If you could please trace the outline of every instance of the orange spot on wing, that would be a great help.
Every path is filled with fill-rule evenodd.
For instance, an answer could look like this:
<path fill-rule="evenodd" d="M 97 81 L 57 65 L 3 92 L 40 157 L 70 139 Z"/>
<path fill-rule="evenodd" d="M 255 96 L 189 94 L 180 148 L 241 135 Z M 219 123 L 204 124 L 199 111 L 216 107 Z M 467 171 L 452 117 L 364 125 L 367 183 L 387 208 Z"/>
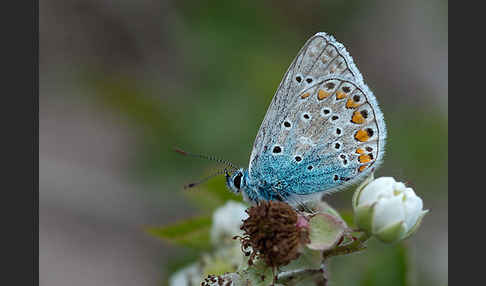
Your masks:
<path fill-rule="evenodd" d="M 371 159 L 370 155 L 367 155 L 366 154 L 359 156 L 359 158 L 358 159 L 360 163 L 367 163 L 371 161 Z"/>
<path fill-rule="evenodd" d="M 347 95 L 347 94 L 341 91 L 337 91 L 336 96 L 337 99 L 342 99 L 346 97 Z"/>
<path fill-rule="evenodd" d="M 301 96 L 302 99 L 304 99 L 310 96 L 310 93 L 306 92 L 308 93 L 305 93 L 302 95 Z"/>
<path fill-rule="evenodd" d="M 358 130 L 355 134 L 355 139 L 356 139 L 361 142 L 365 142 L 366 141 L 370 138 L 367 131 L 363 130 Z"/>
<path fill-rule="evenodd" d="M 355 108 L 359 106 L 359 104 L 358 104 L 351 99 L 348 99 L 347 103 L 346 101 L 346 108 Z"/>
<path fill-rule="evenodd" d="M 358 171 L 360 172 L 364 171 L 367 167 L 366 165 L 363 165 L 359 167 Z"/>
<path fill-rule="evenodd" d="M 320 89 L 318 93 L 318 99 L 321 100 L 326 98 L 330 96 L 330 93 L 326 92 L 325 91 Z"/>
<path fill-rule="evenodd" d="M 361 124 L 365 122 L 365 119 L 361 113 L 357 111 L 356 110 L 353 114 L 351 122 L 352 121 L 353 123 L 360 124 Z"/>
<path fill-rule="evenodd" d="M 364 154 L 365 152 L 366 151 L 360 148 L 359 147 L 356 151 L 357 154 Z"/>

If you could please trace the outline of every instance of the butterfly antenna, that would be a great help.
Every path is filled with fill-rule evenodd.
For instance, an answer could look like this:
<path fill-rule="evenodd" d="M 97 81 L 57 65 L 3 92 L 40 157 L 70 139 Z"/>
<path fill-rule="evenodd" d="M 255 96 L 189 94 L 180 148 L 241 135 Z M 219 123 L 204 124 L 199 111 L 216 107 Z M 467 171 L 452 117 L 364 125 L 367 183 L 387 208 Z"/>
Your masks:
<path fill-rule="evenodd" d="M 218 158 L 211 156 L 200 154 L 195 154 L 184 151 L 178 148 L 175 148 L 175 151 L 180 154 L 186 156 L 195 157 L 217 162 L 226 165 L 228 168 L 229 166 L 232 170 L 233 171 L 239 169 L 235 165 L 230 162 L 229 161 Z"/>
<path fill-rule="evenodd" d="M 184 186 L 184 189 L 189 189 L 197 186 L 203 183 L 216 176 L 221 175 L 226 173 L 226 169 L 224 170 L 220 170 L 217 172 L 198 181 L 193 183 L 188 184 Z"/>

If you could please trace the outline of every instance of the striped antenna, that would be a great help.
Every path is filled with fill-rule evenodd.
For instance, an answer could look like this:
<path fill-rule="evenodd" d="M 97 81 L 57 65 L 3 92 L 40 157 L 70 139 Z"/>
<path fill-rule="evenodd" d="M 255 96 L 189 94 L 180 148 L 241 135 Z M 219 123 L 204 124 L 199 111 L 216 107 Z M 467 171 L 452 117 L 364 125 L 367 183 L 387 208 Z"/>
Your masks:
<path fill-rule="evenodd" d="M 184 186 L 184 189 L 189 189 L 197 186 L 203 183 L 216 176 L 221 175 L 226 173 L 226 169 L 224 170 L 220 170 L 215 173 L 200 180 L 196 182 L 188 184 Z"/>
<path fill-rule="evenodd" d="M 180 154 L 186 156 L 195 157 L 217 162 L 223 164 L 232 169 L 232 171 L 238 170 L 238 166 L 237 168 L 235 165 L 228 161 L 211 156 L 204 155 L 200 154 L 195 154 L 184 151 L 178 148 L 176 148 L 173 150 Z"/>

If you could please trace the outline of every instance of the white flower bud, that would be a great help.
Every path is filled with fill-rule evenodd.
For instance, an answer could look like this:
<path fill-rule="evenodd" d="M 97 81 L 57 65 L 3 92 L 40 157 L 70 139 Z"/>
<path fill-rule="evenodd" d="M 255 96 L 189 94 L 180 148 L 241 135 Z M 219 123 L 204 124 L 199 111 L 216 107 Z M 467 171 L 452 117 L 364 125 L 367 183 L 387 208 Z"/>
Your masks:
<path fill-rule="evenodd" d="M 423 203 L 421 198 L 416 195 L 412 188 L 407 187 L 401 182 L 396 182 L 394 178 L 388 177 L 383 177 L 373 180 L 373 175 L 358 187 L 353 197 L 353 207 L 355 214 L 356 225 L 384 242 L 393 242 L 407 238 L 417 230 L 423 217 L 429 210 L 423 210 Z"/>
<path fill-rule="evenodd" d="M 239 227 L 242 225 L 242 221 L 249 217 L 245 211 L 247 207 L 243 204 L 232 201 L 228 201 L 225 205 L 219 208 L 213 213 L 213 217 L 211 231 L 211 240 L 214 245 L 218 245 L 222 243 L 230 241 L 235 241 L 231 238 L 234 236 L 243 234 Z"/>

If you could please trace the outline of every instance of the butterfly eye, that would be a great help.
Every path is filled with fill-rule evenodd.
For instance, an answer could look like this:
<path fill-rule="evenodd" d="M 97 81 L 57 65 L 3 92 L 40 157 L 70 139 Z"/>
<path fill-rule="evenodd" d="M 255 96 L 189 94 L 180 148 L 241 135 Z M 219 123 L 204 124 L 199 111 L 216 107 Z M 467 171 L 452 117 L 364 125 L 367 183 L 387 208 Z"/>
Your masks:
<path fill-rule="evenodd" d="M 302 80 L 303 79 L 299 76 L 297 76 L 296 79 L 296 81 L 300 83 Z"/>
<path fill-rule="evenodd" d="M 312 78 L 308 78 L 307 77 L 306 82 L 310 84 L 313 80 Z"/>
<path fill-rule="evenodd" d="M 236 188 L 240 189 L 241 185 L 241 179 L 243 174 L 241 173 L 240 173 L 236 176 L 235 177 L 233 182 Z"/>

